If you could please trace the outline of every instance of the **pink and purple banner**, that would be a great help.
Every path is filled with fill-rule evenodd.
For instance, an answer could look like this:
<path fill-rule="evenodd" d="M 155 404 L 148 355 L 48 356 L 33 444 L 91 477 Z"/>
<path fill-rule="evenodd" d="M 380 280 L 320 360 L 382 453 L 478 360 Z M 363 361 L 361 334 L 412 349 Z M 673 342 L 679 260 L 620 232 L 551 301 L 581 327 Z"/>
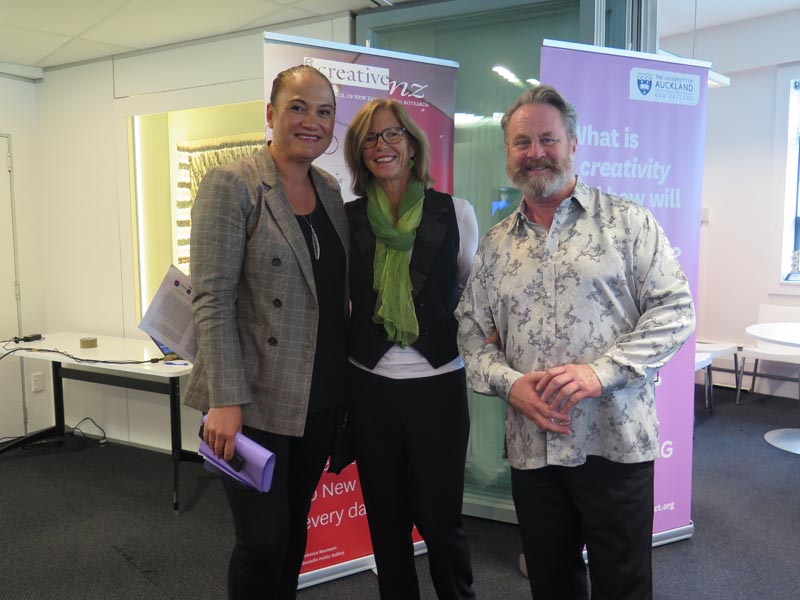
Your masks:
<path fill-rule="evenodd" d="M 264 61 L 265 98 L 268 98 L 273 78 L 283 69 L 299 64 L 311 65 L 325 74 L 334 86 L 337 96 L 335 139 L 327 153 L 318 159 L 314 164 L 338 177 L 345 201 L 354 199 L 344 158 L 343 145 L 345 133 L 352 118 L 364 103 L 374 98 L 392 98 L 402 103 L 415 122 L 427 134 L 431 151 L 430 166 L 437 190 L 452 194 L 453 184 L 453 151 L 456 73 L 459 64 L 451 61 L 355 46 L 265 32 Z"/>
<path fill-rule="evenodd" d="M 663 227 L 678 255 L 696 300 L 700 214 L 705 132 L 708 63 L 583 45 L 545 40 L 542 50 L 540 76 L 542 83 L 554 86 L 576 107 L 579 119 L 576 171 L 584 181 L 605 191 L 619 195 L 648 208 Z M 691 509 L 692 450 L 694 398 L 694 340 L 694 336 L 661 371 L 656 396 L 660 427 L 661 457 L 656 463 L 654 541 L 658 543 L 688 537 L 692 534 Z"/>
<path fill-rule="evenodd" d="M 350 120 L 364 103 L 374 98 L 392 98 L 402 103 L 413 119 L 427 133 L 431 151 L 431 171 L 437 190 L 453 193 L 453 156 L 456 62 L 265 32 L 264 59 L 265 98 L 269 97 L 272 82 L 279 71 L 300 64 L 311 65 L 326 75 L 336 91 L 336 111 L 335 138 L 328 153 L 317 159 L 314 164 L 334 175 L 339 181 L 345 201 L 352 200 L 351 179 L 344 160 L 343 143 Z M 356 465 L 350 465 L 338 476 L 324 473 L 316 491 L 308 521 L 308 541 L 300 581 L 302 587 L 373 567 L 374 563 L 364 505 Z M 422 540 L 415 531 L 414 541 Z"/>

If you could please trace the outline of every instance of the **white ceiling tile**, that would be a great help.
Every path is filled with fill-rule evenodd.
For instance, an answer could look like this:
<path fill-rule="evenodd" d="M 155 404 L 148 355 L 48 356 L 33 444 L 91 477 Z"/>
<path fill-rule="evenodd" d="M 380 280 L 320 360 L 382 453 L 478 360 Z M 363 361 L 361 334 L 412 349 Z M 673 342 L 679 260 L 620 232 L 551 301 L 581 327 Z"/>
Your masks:
<path fill-rule="evenodd" d="M 338 12 L 347 11 L 354 11 L 376 7 L 373 3 L 368 0 L 340 0 L 336 2 L 336 6 L 332 8 L 330 0 L 296 0 L 292 6 L 303 9 L 319 15 L 329 14 L 334 10 Z"/>
<path fill-rule="evenodd" d="M 44 67 L 61 65 L 112 56 L 112 55 L 125 53 L 135 50 L 134 48 L 117 45 L 107 44 L 99 42 L 74 38 L 38 62 L 36 66 Z"/>
<path fill-rule="evenodd" d="M 256 19 L 246 24 L 242 29 L 249 29 L 264 26 L 265 28 L 270 25 L 289 23 L 293 21 L 310 18 L 318 16 L 316 13 L 296 8 L 293 6 L 286 6 L 269 15 L 267 19 Z"/>
<path fill-rule="evenodd" d="M 0 0 L 0 24 L 9 25 L 52 33 L 74 36 L 79 34 L 99 21 L 110 15 L 132 0 Z"/>
<path fill-rule="evenodd" d="M 68 42 L 70 38 L 66 36 L 0 25 L 0 61 L 32 66 L 39 66 L 38 61 L 43 57 L 52 52 L 62 45 Z"/>
<path fill-rule="evenodd" d="M 168 2 L 161 0 L 134 0 L 107 19 L 86 31 L 81 37 L 102 42 L 144 48 L 149 48 L 170 43 L 192 40 L 241 30 L 243 24 L 257 17 L 266 18 L 272 14 L 285 9 L 274 1 L 254 0 L 240 0 L 224 2 L 217 0 L 172 0 Z"/>
<path fill-rule="evenodd" d="M 16 0 L 0 0 L 0 61 L 34 66 L 53 65 L 92 59 L 132 49 L 142 49 L 259 27 L 288 23 L 295 20 L 335 13 L 375 8 L 373 0 Z M 698 29 L 800 8 L 800 0 L 661 0 L 659 8 L 659 30 L 662 36 L 691 30 L 695 24 L 695 4 Z M 409 0 L 395 0 L 396 6 Z M 70 38 L 79 38 L 69 44 Z"/>

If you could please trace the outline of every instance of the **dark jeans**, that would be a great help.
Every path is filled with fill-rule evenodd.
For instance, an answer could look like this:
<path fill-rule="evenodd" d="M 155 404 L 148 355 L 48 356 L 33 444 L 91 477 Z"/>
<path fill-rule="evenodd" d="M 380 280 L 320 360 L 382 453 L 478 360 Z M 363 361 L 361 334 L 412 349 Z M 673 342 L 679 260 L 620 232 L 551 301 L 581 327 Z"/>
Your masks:
<path fill-rule="evenodd" d="M 355 453 L 378 573 L 380 596 L 383 600 L 412 600 L 420 598 L 413 554 L 412 528 L 415 523 L 427 546 L 431 577 L 439 599 L 474 599 L 469 545 L 462 523 L 462 502 L 466 453 L 469 433 L 469 422 L 464 371 L 460 370 L 438 376 L 415 379 L 387 379 L 350 366 L 351 399 L 348 424 Z"/>
<path fill-rule="evenodd" d="M 222 479 L 234 522 L 236 542 L 230 559 L 228 575 L 228 600 L 241 600 L 294 599 L 307 541 L 307 519 L 313 495 L 332 447 L 338 421 L 339 407 L 307 415 L 304 437 L 300 438 L 278 435 L 247 427 L 243 428 L 243 433 L 274 453 L 276 462 L 270 491 L 262 494 L 227 477 Z"/>
<path fill-rule="evenodd" d="M 526 470 L 511 469 L 512 491 L 522 538 L 532 595 L 535 600 L 583 600 L 589 598 L 586 570 L 582 556 L 583 545 L 587 548 L 592 600 L 652 600 L 652 548 L 654 463 L 650 462 L 627 464 L 616 463 L 591 455 L 585 464 L 577 467 L 548 466 L 543 468 Z"/>

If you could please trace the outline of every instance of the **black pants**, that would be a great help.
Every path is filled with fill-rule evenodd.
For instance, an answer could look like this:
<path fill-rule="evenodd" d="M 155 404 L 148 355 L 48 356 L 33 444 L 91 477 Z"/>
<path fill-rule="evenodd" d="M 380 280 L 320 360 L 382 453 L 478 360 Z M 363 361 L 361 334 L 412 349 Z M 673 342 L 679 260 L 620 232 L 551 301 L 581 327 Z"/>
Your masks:
<path fill-rule="evenodd" d="M 548 466 L 538 469 L 511 471 L 512 491 L 522 538 L 532 595 L 535 600 L 581 600 L 589 598 L 586 571 L 581 549 L 586 545 L 589 562 L 592 600 L 648 600 L 652 598 L 652 548 L 654 463 L 650 462 L 631 464 L 616 463 L 591 455 L 585 464 L 577 467 Z"/>
<path fill-rule="evenodd" d="M 279 435 L 245 427 L 243 433 L 274 453 L 276 461 L 271 489 L 264 494 L 242 485 L 227 477 L 223 477 L 223 483 L 234 521 L 236 542 L 230 560 L 228 574 L 228 599 L 233 600 L 249 600 L 294 599 L 307 541 L 307 519 L 311 504 L 311 500 L 332 447 L 338 421 L 339 407 L 307 415 L 304 437 L 298 438 Z"/>
<path fill-rule="evenodd" d="M 350 370 L 351 402 L 348 419 L 365 503 L 382 599 L 412 600 L 420 598 L 413 554 L 412 527 L 415 523 L 427 546 L 431 577 L 439 599 L 474 599 L 469 544 L 461 521 L 465 461 L 469 432 L 469 422 L 464 369 L 433 377 L 400 380 L 381 377 L 352 366 Z"/>

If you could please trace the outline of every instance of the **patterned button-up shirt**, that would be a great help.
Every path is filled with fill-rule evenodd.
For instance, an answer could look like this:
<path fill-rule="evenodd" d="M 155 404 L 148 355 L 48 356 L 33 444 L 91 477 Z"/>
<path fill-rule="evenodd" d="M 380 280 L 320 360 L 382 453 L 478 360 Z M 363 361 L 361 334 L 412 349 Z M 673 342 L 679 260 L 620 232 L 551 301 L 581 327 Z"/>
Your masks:
<path fill-rule="evenodd" d="M 632 202 L 602 192 L 578 180 L 573 195 L 558 205 L 550 231 L 528 220 L 521 208 L 491 229 L 481 241 L 469 281 L 456 313 L 460 322 L 458 339 L 470 386 L 477 392 L 507 399 L 512 384 L 524 373 L 569 364 L 588 364 L 598 376 L 604 392 L 601 397 L 584 399 L 571 412 L 570 435 L 542 431 L 508 403 L 506 422 L 506 447 L 511 466 L 522 470 L 551 465 L 575 466 L 584 463 L 588 454 L 618 462 L 631 463 L 652 460 L 658 457 L 658 428 L 654 392 L 654 375 L 691 335 L 694 327 L 694 311 L 688 283 L 665 233 L 649 211 Z M 500 336 L 503 349 L 484 341 L 495 328 Z"/>

